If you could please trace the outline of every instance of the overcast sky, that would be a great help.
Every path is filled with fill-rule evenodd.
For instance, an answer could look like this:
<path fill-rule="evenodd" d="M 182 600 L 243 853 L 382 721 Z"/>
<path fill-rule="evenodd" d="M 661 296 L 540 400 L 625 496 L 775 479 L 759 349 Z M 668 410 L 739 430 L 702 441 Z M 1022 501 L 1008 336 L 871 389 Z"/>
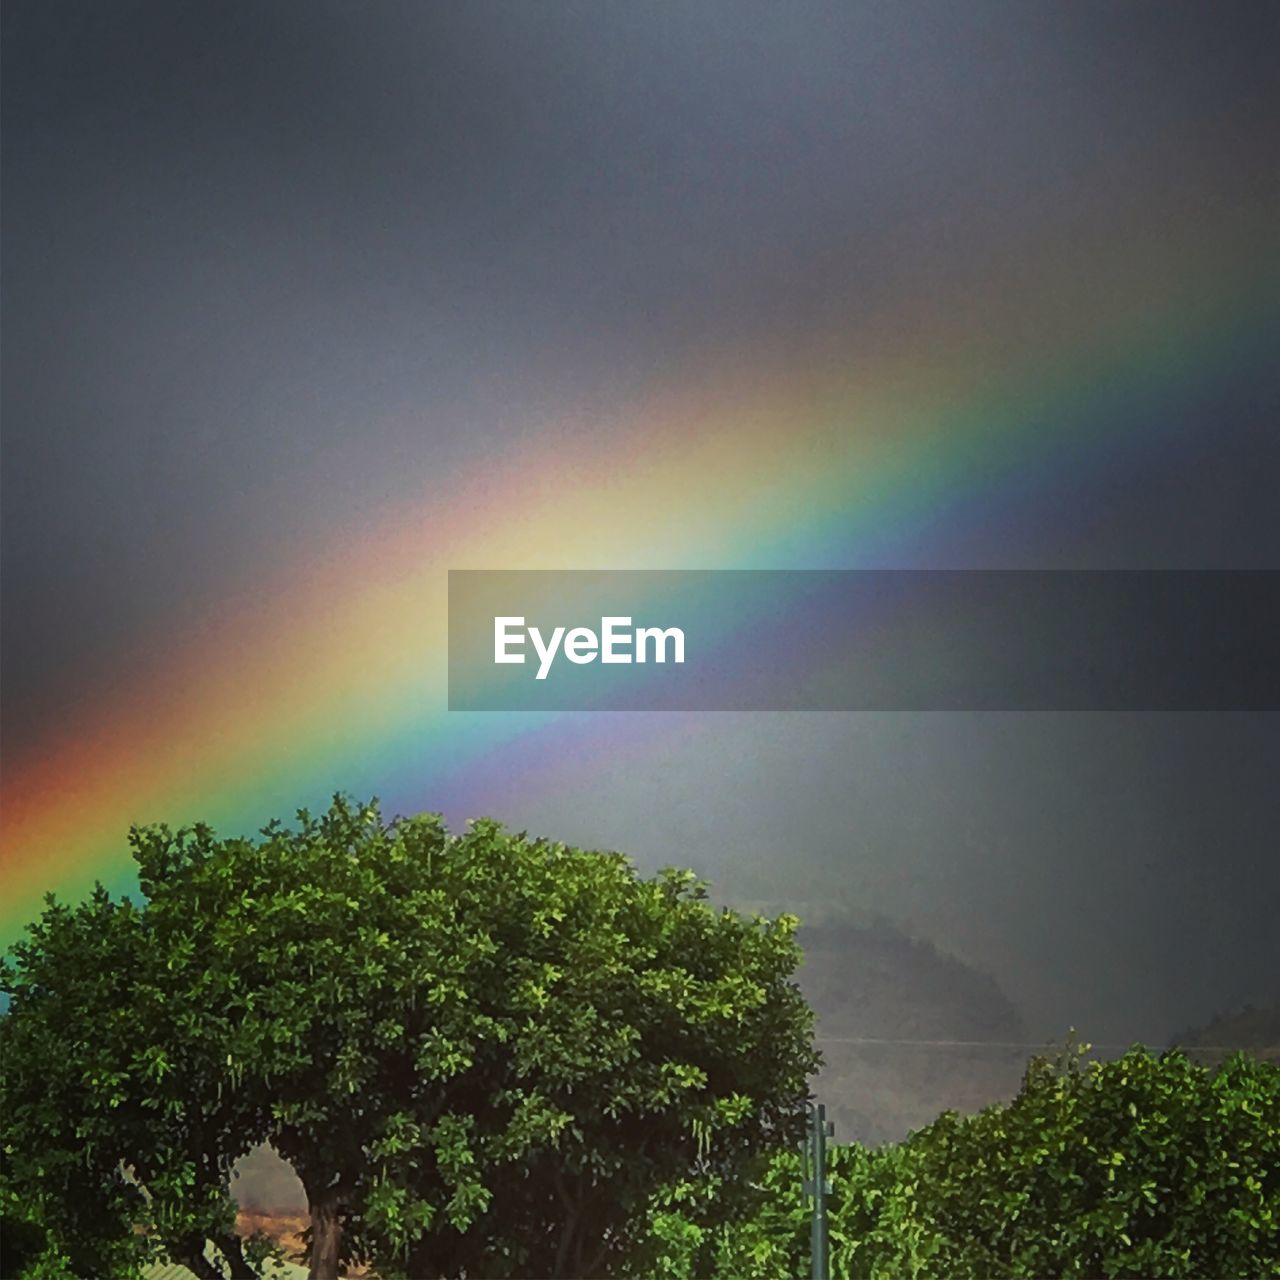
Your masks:
<path fill-rule="evenodd" d="M 901 306 L 955 305 L 1046 260 L 1190 225 L 1240 275 L 1275 271 L 1275 237 L 1231 238 L 1276 200 L 1278 10 L 1272 5 L 665 3 L 75 3 L 11 0 L 4 7 L 3 676 L 5 759 L 21 759 L 53 717 L 110 686 L 114 671 L 180 630 L 184 617 L 262 580 L 361 515 L 448 491 L 451 479 L 544 432 L 563 412 L 608 414 L 686 371 L 744 350 L 802 351 L 808 333 L 841 331 L 855 344 Z M 726 875 L 739 863 L 787 865 L 778 883 L 823 876 L 993 972 L 1038 1031 L 1153 1036 L 1274 987 L 1280 946 L 1263 905 L 1280 899 L 1275 776 L 1280 737 L 1269 717 L 714 717 L 622 768 L 606 756 L 592 761 L 594 799 L 526 795 L 514 823 Z M 1117 460 L 1043 522 L 1010 509 L 952 555 L 953 563 L 1280 567 L 1275 366 L 1246 358 L 1201 388 L 1185 410 L 1195 451 Z"/>

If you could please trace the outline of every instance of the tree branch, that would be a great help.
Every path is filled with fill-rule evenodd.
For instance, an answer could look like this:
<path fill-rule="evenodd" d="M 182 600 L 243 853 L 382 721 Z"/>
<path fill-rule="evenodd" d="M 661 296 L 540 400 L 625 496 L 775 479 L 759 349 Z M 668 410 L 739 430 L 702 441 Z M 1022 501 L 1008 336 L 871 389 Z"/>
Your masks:
<path fill-rule="evenodd" d="M 564 1276 L 571 1248 L 575 1243 L 579 1218 L 579 1207 L 570 1196 L 564 1182 L 563 1174 L 559 1168 L 553 1168 L 552 1185 L 565 1208 L 566 1214 L 562 1227 L 556 1253 L 554 1272 L 557 1278 Z"/>
<path fill-rule="evenodd" d="M 231 1280 L 257 1280 L 257 1274 L 249 1264 L 244 1254 L 242 1239 L 234 1233 L 227 1234 L 223 1233 L 215 1237 L 213 1242 L 227 1260 L 231 1270 Z"/>
<path fill-rule="evenodd" d="M 220 1270 L 207 1259 L 204 1252 L 205 1239 L 193 1236 L 185 1238 L 179 1248 L 173 1251 L 173 1258 L 186 1267 L 200 1280 L 224 1280 Z"/>

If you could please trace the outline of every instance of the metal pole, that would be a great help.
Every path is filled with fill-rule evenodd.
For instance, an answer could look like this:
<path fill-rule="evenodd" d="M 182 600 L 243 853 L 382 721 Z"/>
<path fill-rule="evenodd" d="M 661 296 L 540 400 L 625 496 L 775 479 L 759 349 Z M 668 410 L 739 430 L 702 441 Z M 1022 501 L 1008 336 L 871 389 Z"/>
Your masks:
<path fill-rule="evenodd" d="M 824 1104 L 807 1103 L 806 1108 L 809 1114 L 810 1130 L 805 1146 L 804 1170 L 807 1176 L 803 1188 L 805 1195 L 811 1199 L 811 1280 L 830 1280 L 828 1228 L 826 1203 L 831 1187 L 826 1175 L 826 1139 L 834 1133 L 833 1125 L 826 1121 Z"/>

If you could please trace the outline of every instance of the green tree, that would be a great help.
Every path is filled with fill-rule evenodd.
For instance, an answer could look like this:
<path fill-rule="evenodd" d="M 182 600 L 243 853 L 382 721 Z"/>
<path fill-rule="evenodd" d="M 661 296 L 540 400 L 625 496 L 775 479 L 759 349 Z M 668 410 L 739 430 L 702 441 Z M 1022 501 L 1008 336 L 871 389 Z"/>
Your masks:
<path fill-rule="evenodd" d="M 703 886 L 689 873 L 668 872 L 640 881 L 622 859 L 530 843 L 484 825 L 454 847 L 463 865 L 494 857 L 505 870 L 506 899 L 496 904 L 504 934 L 503 972 L 487 993 L 485 1013 L 504 1029 L 498 1050 L 477 1058 L 461 1113 L 474 1118 L 472 1148 L 492 1198 L 470 1231 L 458 1231 L 446 1222 L 407 1251 L 402 1269 L 407 1276 L 599 1276 L 629 1273 L 650 1198 L 680 1180 L 713 1177 L 721 1187 L 736 1188 L 763 1155 L 791 1144 L 800 1132 L 807 1076 L 815 1067 L 808 1009 L 790 979 L 799 959 L 790 921 L 749 920 L 708 906 Z M 467 909 L 487 914 L 495 911 L 494 893 L 484 888 Z M 719 1201 L 722 1215 L 741 1210 L 740 1198 L 726 1191 Z M 394 1258 L 383 1253 L 380 1266 L 393 1275 Z"/>
<path fill-rule="evenodd" d="M 144 828 L 131 833 L 146 908 L 118 906 L 99 893 L 98 910 L 132 922 L 116 942 L 115 972 L 149 975 L 94 989 L 89 978 L 74 1009 L 35 1001 L 51 925 L 67 909 L 52 907 L 15 959 L 13 1020 L 28 1025 L 22 1057 L 33 1081 L 60 1041 L 89 1036 L 105 1008 L 119 1031 L 110 1080 L 94 1072 L 93 1052 L 68 1068 L 87 1092 L 65 1094 L 68 1131 L 44 1130 L 71 1170 L 82 1114 L 129 1112 L 175 1126 L 163 1145 L 146 1123 L 121 1122 L 103 1153 L 87 1202 L 108 1209 L 120 1247 L 135 1247 L 132 1227 L 146 1224 L 168 1255 L 189 1261 L 139 1206 L 121 1164 L 151 1171 L 188 1245 L 221 1239 L 228 1224 L 225 1173 L 247 1145 L 268 1138 L 300 1175 L 311 1209 L 311 1276 L 332 1280 L 344 1259 L 373 1258 L 388 1275 L 605 1274 L 623 1267 L 653 1191 L 677 1177 L 713 1172 L 727 1178 L 794 1136 L 814 1059 L 809 1010 L 790 979 L 799 958 L 791 921 L 748 920 L 709 908 L 703 887 L 687 872 L 642 879 L 621 854 L 590 853 L 513 834 L 486 820 L 455 837 L 431 814 L 384 825 L 376 804 L 355 806 L 338 797 L 325 815 L 265 827 L 260 839 L 219 840 L 210 829 Z M 24 1190 L 43 1174 L 22 1154 L 8 1185 Z M 42 1182 L 51 1212 L 22 1220 L 52 1222 L 64 1182 Z M 84 966 L 88 937 L 64 946 L 70 970 Z"/>
<path fill-rule="evenodd" d="M 921 1261 L 913 1272 L 897 1261 L 877 1271 L 862 1264 L 865 1211 L 845 1224 L 844 1256 L 851 1274 L 980 1276 L 1173 1277 L 1280 1274 L 1280 1070 L 1240 1055 L 1215 1072 L 1195 1064 L 1178 1050 L 1155 1055 L 1137 1046 L 1118 1060 L 1094 1063 L 1033 1061 L 1017 1099 L 965 1119 L 950 1112 L 908 1140 L 905 1171 L 886 1207 L 876 1207 L 877 1220 L 918 1243 Z"/>
<path fill-rule="evenodd" d="M 1084 1066 L 1071 1054 L 1058 1063 L 1033 1059 L 1017 1098 L 968 1117 L 949 1112 L 897 1145 L 874 1149 L 851 1145 L 832 1148 L 830 1216 L 833 1277 L 866 1280 L 990 1280 L 1041 1277 L 1200 1277 L 1280 1275 L 1280 1069 L 1241 1055 L 1214 1073 L 1175 1051 L 1157 1056 L 1137 1047 L 1118 1060 Z M 763 1179 L 763 1208 L 752 1218 L 708 1230 L 698 1210 L 709 1188 L 689 1188 L 681 1203 L 659 1208 L 650 1216 L 651 1275 L 683 1280 L 715 1276 L 744 1280 L 803 1274 L 808 1266 L 808 1218 L 799 1192 L 801 1173 L 798 1152 L 779 1155 Z"/>
<path fill-rule="evenodd" d="M 232 1162 L 253 1142 L 254 1112 L 233 1089 L 193 1099 L 188 1082 L 211 1078 L 208 1031 L 199 1006 L 188 1003 L 190 975 L 167 963 L 170 954 L 152 919 L 127 901 L 114 903 L 101 888 L 76 909 L 52 902 L 4 967 L 3 986 L 11 1001 L 0 1038 L 0 1105 L 4 1118 L 4 1161 L 0 1181 L 5 1220 L 5 1276 L 129 1276 L 156 1251 L 182 1262 L 207 1280 L 223 1276 L 204 1257 L 211 1241 L 234 1278 L 257 1275 L 254 1256 L 234 1233 L 234 1207 L 226 1193 Z"/>

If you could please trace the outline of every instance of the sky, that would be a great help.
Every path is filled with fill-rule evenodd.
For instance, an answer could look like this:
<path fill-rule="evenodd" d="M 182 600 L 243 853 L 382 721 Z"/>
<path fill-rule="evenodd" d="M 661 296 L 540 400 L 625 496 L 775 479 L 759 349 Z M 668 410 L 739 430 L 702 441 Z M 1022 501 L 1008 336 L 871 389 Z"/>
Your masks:
<path fill-rule="evenodd" d="M 1274 995 L 1280 944 L 1265 907 L 1280 898 L 1274 714 L 578 714 L 544 724 L 514 715 L 448 713 L 440 697 L 440 600 L 447 568 L 1280 568 L 1277 172 L 1277 10 L 1259 5 L 590 3 L 97 4 L 10 0 L 3 13 L 3 370 L 0 474 L 5 943 L 52 888 L 73 897 L 95 878 L 127 886 L 129 822 L 209 818 L 245 832 L 340 789 L 381 796 L 389 812 L 493 813 L 514 827 L 700 870 L 722 887 L 806 905 L 840 893 L 993 973 L 1037 1034 L 1158 1040 L 1221 1009 Z"/>

